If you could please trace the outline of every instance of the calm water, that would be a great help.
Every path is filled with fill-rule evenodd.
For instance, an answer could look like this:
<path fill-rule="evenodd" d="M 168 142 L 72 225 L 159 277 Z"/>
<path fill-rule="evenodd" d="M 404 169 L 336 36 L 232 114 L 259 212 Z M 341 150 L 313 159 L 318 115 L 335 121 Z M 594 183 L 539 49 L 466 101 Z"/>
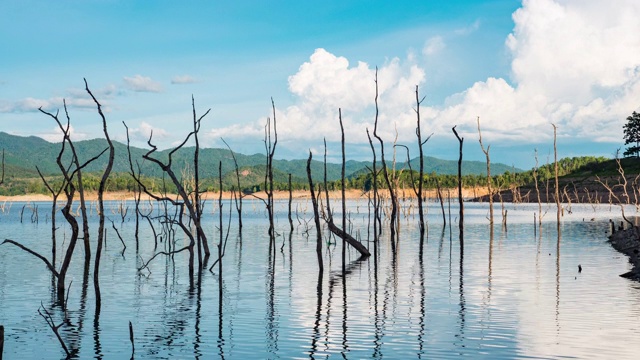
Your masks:
<path fill-rule="evenodd" d="M 619 208 L 576 206 L 563 219 L 560 252 L 558 257 L 554 207 L 548 207 L 541 233 L 533 234 L 533 215 L 538 205 L 508 205 L 508 230 L 500 227 L 499 204 L 496 208 L 496 227 L 492 238 L 487 221 L 488 204 L 466 204 L 464 255 L 461 259 L 457 228 L 457 207 L 451 206 L 452 227 L 443 228 L 439 206 L 429 204 L 427 241 L 420 257 L 415 208 L 402 220 L 398 253 L 393 257 L 386 233 L 380 242 L 378 257 L 358 261 L 356 251 L 349 250 L 349 271 L 342 277 L 340 243 L 324 247 L 325 271 L 319 288 L 311 205 L 303 201 L 294 204 L 296 230 L 289 236 L 285 202 L 278 203 L 276 256 L 269 256 L 266 215 L 261 201 L 245 201 L 243 234 L 240 239 L 234 212 L 224 262 L 223 297 L 220 305 L 218 275 L 206 271 L 194 288 L 190 290 L 186 254 L 157 258 L 146 271 L 137 272 L 137 265 L 153 256 L 153 239 L 147 223 L 141 223 L 140 249 L 136 255 L 132 203 L 124 223 L 118 213 L 119 203 L 109 203 L 108 217 L 114 221 L 127 246 L 125 252 L 109 222 L 107 245 L 101 264 L 102 311 L 96 316 L 92 273 L 83 277 L 83 247 L 79 243 L 67 282 L 71 282 L 68 303 L 70 323 L 60 329 L 67 346 L 78 349 L 80 358 L 128 358 L 132 354 L 127 323 L 133 323 L 136 358 L 226 358 L 230 359 L 303 358 L 456 358 L 462 354 L 477 358 L 568 358 L 636 359 L 640 350 L 640 285 L 617 276 L 629 269 L 628 261 L 605 242 L 609 218 L 619 219 Z M 10 244 L 0 246 L 0 323 L 6 327 L 4 359 L 59 359 L 65 356 L 56 338 L 37 311 L 42 303 L 59 323 L 63 313 L 54 304 L 50 274 L 41 261 Z M 32 210 L 26 207 L 20 223 L 21 203 L 7 204 L 0 214 L 0 239 L 12 238 L 50 258 L 50 203 L 38 203 L 39 223 L 31 223 Z M 367 242 L 367 202 L 349 203 L 351 233 Z M 218 213 L 208 203 L 206 228 L 213 253 L 218 240 Z M 63 241 L 69 232 L 62 217 L 58 216 L 58 266 L 61 262 Z M 187 242 L 183 236 L 176 236 L 177 247 Z M 227 226 L 229 203 L 225 203 L 224 222 Z M 92 229 L 97 229 L 97 217 L 92 218 Z"/>

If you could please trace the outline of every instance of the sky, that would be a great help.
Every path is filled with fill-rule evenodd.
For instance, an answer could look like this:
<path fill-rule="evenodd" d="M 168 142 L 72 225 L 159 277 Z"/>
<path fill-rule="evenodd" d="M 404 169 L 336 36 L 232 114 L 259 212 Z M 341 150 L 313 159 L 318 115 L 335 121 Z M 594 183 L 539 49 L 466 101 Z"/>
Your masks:
<path fill-rule="evenodd" d="M 84 78 L 104 109 L 111 137 L 126 143 L 125 122 L 129 128 L 132 145 L 144 147 L 152 133 L 152 142 L 162 149 L 178 145 L 193 127 L 192 96 L 198 117 L 211 109 L 201 123 L 200 142 L 203 147 L 224 147 L 223 138 L 234 151 L 246 154 L 264 153 L 264 128 L 268 117 L 273 118 L 271 102 L 273 98 L 278 136 L 276 159 L 305 159 L 310 151 L 321 157 L 325 138 L 330 162 L 341 159 L 339 109 L 344 123 L 347 159 L 371 160 L 367 131 L 373 132 L 375 115 L 376 68 L 378 91 L 378 133 L 385 142 L 386 157 L 392 156 L 394 142 L 410 147 L 411 157 L 417 156 L 416 123 L 416 87 L 419 91 L 421 131 L 425 136 L 433 134 L 424 146 L 425 154 L 449 160 L 458 158 L 458 143 L 451 129 L 454 125 L 464 140 L 464 159 L 485 161 L 478 139 L 478 118 L 485 147 L 490 146 L 491 161 L 528 169 L 534 166 L 536 149 L 540 165 L 553 160 L 553 123 L 557 126 L 558 158 L 587 155 L 613 157 L 618 148 L 624 148 L 622 127 L 628 116 L 640 106 L 640 0 L 571 0 L 331 1 L 223 1 L 61 0 L 1 0 L 0 5 L 0 131 L 22 136 L 33 135 L 60 142 L 61 135 L 54 121 L 37 110 L 63 111 L 63 98 L 67 103 L 74 141 L 102 137 L 102 126 L 96 108 L 84 89 Z M 398 148 L 397 159 L 406 160 L 406 150 Z"/>

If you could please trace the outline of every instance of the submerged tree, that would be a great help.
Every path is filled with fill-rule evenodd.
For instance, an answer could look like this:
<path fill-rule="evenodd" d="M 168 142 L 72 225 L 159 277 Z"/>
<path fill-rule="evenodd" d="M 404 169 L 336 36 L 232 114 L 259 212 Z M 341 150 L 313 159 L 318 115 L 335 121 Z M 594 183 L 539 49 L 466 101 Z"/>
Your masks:
<path fill-rule="evenodd" d="M 376 67 L 375 80 L 375 114 L 373 135 L 379 141 L 382 166 L 382 172 L 390 195 L 391 201 L 390 230 L 390 236 L 392 248 L 395 254 L 395 247 L 397 234 L 396 233 L 396 227 L 397 205 L 396 195 L 394 187 L 390 179 L 389 173 L 385 159 L 384 150 L 384 142 L 377 132 L 379 112 L 378 103 L 378 82 L 377 69 Z"/>
<path fill-rule="evenodd" d="M 79 224 L 72 212 L 72 207 L 74 198 L 76 191 L 76 184 L 81 182 L 78 176 L 86 166 L 97 159 L 109 149 L 105 149 L 97 155 L 81 164 L 74 149 L 72 143 L 70 136 L 70 119 L 66 103 L 63 99 L 63 105 L 66 117 L 66 125 L 63 125 L 59 118 L 58 112 L 55 114 L 47 112 L 41 108 L 39 110 L 44 114 L 49 116 L 55 120 L 62 132 L 63 136 L 63 140 L 61 144 L 61 149 L 56 159 L 56 162 L 63 176 L 63 183 L 62 187 L 66 197 L 66 204 L 62 209 L 62 213 L 71 228 L 71 233 L 62 263 L 59 270 L 56 269 L 55 265 L 42 255 L 13 240 L 5 239 L 2 244 L 8 243 L 12 244 L 35 256 L 43 261 L 57 280 L 56 291 L 57 299 L 60 304 L 64 304 L 66 275 L 69 269 L 74 251 L 79 237 Z M 67 145 L 72 149 L 70 164 L 65 166 L 63 163 L 63 158 Z M 85 253 L 85 270 L 88 266 L 86 251 Z"/>
<path fill-rule="evenodd" d="M 274 211 L 273 186 L 273 159 L 277 143 L 277 137 L 276 118 L 275 105 L 273 100 L 271 98 L 273 115 L 273 120 L 271 118 L 267 118 L 267 122 L 265 126 L 265 132 L 264 139 L 267 158 L 264 186 L 267 197 L 266 203 L 269 220 L 269 228 L 268 232 L 270 239 L 270 246 L 273 246 L 275 251 L 275 232 Z M 273 142 L 272 139 L 272 133 L 271 122 L 273 121 Z"/>
<path fill-rule="evenodd" d="M 487 179 L 487 187 L 489 199 L 489 222 L 492 227 L 494 223 L 493 194 L 491 180 L 491 165 L 489 153 L 491 145 L 487 145 L 486 150 L 482 141 L 482 136 L 480 128 L 480 120 L 477 116 L 477 123 L 479 139 L 480 146 L 482 151 L 486 157 Z"/>
<path fill-rule="evenodd" d="M 130 155 L 129 157 L 131 175 L 146 194 L 157 201 L 167 204 L 168 203 L 179 208 L 178 219 L 168 219 L 166 220 L 180 227 L 190 240 L 189 244 L 180 249 L 168 253 L 164 252 L 157 253 L 145 264 L 140 269 L 146 268 L 151 260 L 161 254 L 168 255 L 177 253 L 185 250 L 189 252 L 189 265 L 190 279 L 193 279 L 194 263 L 194 253 L 196 242 L 198 242 L 198 247 L 202 246 L 204 250 L 205 260 L 202 259 L 199 251 L 198 254 L 198 262 L 199 270 L 202 270 L 203 265 L 210 255 L 206 234 L 202 228 L 201 219 L 202 212 L 199 203 L 199 194 L 192 198 L 177 176 L 172 167 L 173 155 L 185 145 L 193 135 L 195 138 L 200 129 L 201 120 L 210 112 L 210 109 L 198 118 L 195 109 L 195 103 L 192 96 L 193 120 L 193 129 L 178 146 L 171 150 L 168 154 L 168 161 L 165 163 L 158 159 L 152 156 L 157 150 L 157 146 L 152 143 L 153 132 L 147 142 L 151 148 L 148 152 L 142 155 L 143 159 L 151 162 L 157 165 L 171 180 L 176 189 L 178 195 L 178 199 L 173 199 L 165 195 L 158 195 L 152 192 L 147 185 L 143 182 L 139 173 L 136 175 Z M 185 209 L 194 225 L 196 233 L 196 237 L 194 237 L 187 225 L 182 221 L 182 214 Z M 123 123 L 127 131 L 127 147 L 130 154 L 130 148 L 128 127 Z M 195 162 L 194 172 L 199 173 L 198 162 Z M 196 154 L 199 145 L 196 141 Z"/>
<path fill-rule="evenodd" d="M 459 144 L 458 174 L 458 188 L 459 210 L 459 218 L 460 216 L 459 222 L 460 238 L 462 241 L 462 237 L 464 226 L 464 209 L 462 191 L 462 168 L 463 148 L 463 144 L 464 138 L 460 137 L 456 130 L 456 126 L 453 126 L 452 130 L 458 140 Z"/>

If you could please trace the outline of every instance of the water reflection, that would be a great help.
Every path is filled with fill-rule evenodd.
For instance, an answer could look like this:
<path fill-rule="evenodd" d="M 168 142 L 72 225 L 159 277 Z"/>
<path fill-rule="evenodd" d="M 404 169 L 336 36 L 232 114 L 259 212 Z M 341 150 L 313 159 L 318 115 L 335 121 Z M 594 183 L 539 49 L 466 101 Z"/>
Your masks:
<path fill-rule="evenodd" d="M 432 238 L 421 248 L 416 218 L 403 219 L 402 232 L 394 253 L 386 233 L 374 242 L 374 257 L 350 261 L 343 275 L 340 261 L 331 261 L 342 249 L 338 246 L 325 247 L 325 273 L 318 273 L 314 242 L 305 238 L 303 226 L 285 234 L 277 249 L 269 244 L 262 210 L 244 214 L 244 239 L 232 228 L 224 264 L 224 282 L 219 284 L 217 274 L 195 274 L 194 286 L 190 288 L 186 254 L 157 258 L 148 272 L 138 273 L 136 268 L 141 259 L 133 256 L 121 257 L 118 239 L 114 237 L 105 243 L 100 279 L 102 307 L 95 306 L 94 292 L 87 290 L 89 272 L 80 260 L 70 268 L 69 321 L 61 333 L 70 347 L 78 348 L 78 358 L 119 358 L 131 356 L 126 326 L 130 320 L 135 325 L 137 357 L 170 358 L 424 358 L 453 358 L 461 354 L 477 358 L 559 358 L 567 355 L 580 358 L 633 358 L 640 349 L 634 340 L 640 318 L 640 286 L 618 277 L 628 266 L 625 258 L 612 251 L 603 238 L 609 219 L 616 216 L 608 212 L 595 222 L 581 222 L 585 214 L 574 204 L 573 213 L 563 218 L 562 239 L 556 235 L 555 222 L 547 220 L 531 238 L 531 213 L 538 208 L 509 207 L 509 230 L 497 226 L 495 234 L 487 224 L 484 205 L 469 204 L 466 208 L 464 240 L 457 232 L 447 232 L 437 208 L 427 212 L 431 223 L 425 236 Z M 0 247 L 0 322 L 6 329 L 5 358 L 60 358 L 61 348 L 36 311 L 41 300 L 58 320 L 63 318 L 62 309 L 50 306 L 55 302 L 55 285 L 46 269 L 17 249 Z M 50 227 L 18 223 L 12 214 L 0 216 L 2 234 L 23 234 L 19 240 L 40 252 L 50 252 Z M 148 259 L 154 250 L 155 237 L 143 221 L 139 235 L 140 257 Z M 370 216 L 353 210 L 350 223 L 353 233 L 365 233 Z M 185 240 L 166 229 L 157 249 L 180 248 Z M 120 230 L 124 241 L 134 244 L 134 221 L 125 221 Z M 578 263 L 586 269 L 577 275 Z M 30 356 L 33 348 L 43 350 Z M 213 215 L 206 225 L 213 227 Z"/>

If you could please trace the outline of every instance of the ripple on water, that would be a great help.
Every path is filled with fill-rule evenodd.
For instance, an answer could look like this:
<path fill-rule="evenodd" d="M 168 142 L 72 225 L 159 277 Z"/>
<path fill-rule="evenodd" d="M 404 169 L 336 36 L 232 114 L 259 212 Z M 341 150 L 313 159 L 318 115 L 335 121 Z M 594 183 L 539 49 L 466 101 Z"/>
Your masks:
<path fill-rule="evenodd" d="M 217 271 L 204 273 L 200 284 L 189 285 L 186 252 L 172 258 L 160 257 L 150 265 L 150 271 L 137 272 L 137 267 L 153 255 L 153 239 L 145 226 L 141 233 L 139 254 L 135 253 L 132 220 L 116 225 L 128 246 L 123 257 L 120 241 L 109 232 L 100 272 L 102 310 L 96 319 L 91 267 L 85 284 L 81 261 L 82 247 L 78 247 L 69 275 L 69 317 L 72 325 L 62 330 L 64 340 L 80 350 L 79 358 L 121 358 L 130 356 L 128 321 L 133 323 L 137 356 L 160 359 L 221 357 L 242 359 L 331 357 L 366 358 L 456 358 L 461 355 L 490 359 L 533 358 L 598 358 L 635 359 L 640 347 L 636 339 L 640 329 L 640 286 L 617 276 L 628 269 L 628 262 L 604 242 L 609 219 L 617 216 L 604 207 L 594 215 L 592 208 L 573 205 L 572 213 L 563 219 L 560 255 L 558 259 L 554 215 L 547 214 L 538 237 L 533 234 L 533 212 L 537 211 L 537 205 L 509 205 L 509 223 L 506 231 L 497 223 L 491 238 L 486 218 L 487 204 L 468 204 L 466 218 L 464 255 L 461 259 L 456 225 L 443 229 L 437 203 L 429 211 L 429 233 L 421 258 L 415 217 L 403 220 L 397 253 L 394 258 L 386 232 L 381 238 L 378 257 L 356 262 L 357 254 L 349 252 L 347 275 L 342 277 L 340 244 L 323 249 L 325 268 L 319 292 L 314 238 L 305 236 L 303 225 L 290 238 L 278 237 L 275 256 L 269 256 L 263 205 L 248 203 L 241 246 L 233 226 L 223 264 L 223 298 L 220 304 Z M 51 277 L 42 264 L 19 250 L 6 245 L 0 248 L 0 323 L 6 327 L 5 358 L 60 358 L 62 353 L 56 339 L 37 312 L 41 302 L 49 308 L 55 298 L 51 290 Z M 2 217 L 1 237 L 20 235 L 19 241 L 48 255 L 49 226 L 21 224 L 14 211 Z M 366 202 L 349 207 L 360 214 L 352 214 L 353 233 L 366 234 Z M 286 203 L 277 203 L 278 218 L 286 219 Z M 204 227 L 214 230 L 217 219 L 208 214 Z M 184 244 L 185 239 L 179 238 L 176 245 Z M 217 236 L 209 236 L 213 245 Z"/>

